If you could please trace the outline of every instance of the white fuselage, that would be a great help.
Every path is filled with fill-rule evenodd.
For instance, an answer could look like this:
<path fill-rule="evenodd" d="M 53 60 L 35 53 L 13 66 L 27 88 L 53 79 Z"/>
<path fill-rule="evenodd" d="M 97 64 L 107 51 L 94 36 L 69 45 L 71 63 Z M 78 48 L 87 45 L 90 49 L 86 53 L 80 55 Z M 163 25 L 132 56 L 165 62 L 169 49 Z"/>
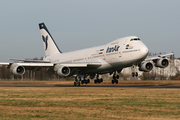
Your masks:
<path fill-rule="evenodd" d="M 148 49 L 145 44 L 138 39 L 135 39 L 139 37 L 133 36 L 128 36 L 130 37 L 126 37 L 119 39 L 115 40 L 105 45 L 79 50 L 71 52 L 64 53 L 60 53 L 49 56 L 43 59 L 45 60 L 49 60 L 53 63 L 61 63 L 80 62 L 101 62 L 102 64 L 101 66 L 96 69 L 90 69 L 85 72 L 91 73 L 96 72 L 102 72 L 120 70 L 126 67 L 132 66 L 134 64 L 138 64 L 142 62 L 147 56 L 148 52 Z"/>

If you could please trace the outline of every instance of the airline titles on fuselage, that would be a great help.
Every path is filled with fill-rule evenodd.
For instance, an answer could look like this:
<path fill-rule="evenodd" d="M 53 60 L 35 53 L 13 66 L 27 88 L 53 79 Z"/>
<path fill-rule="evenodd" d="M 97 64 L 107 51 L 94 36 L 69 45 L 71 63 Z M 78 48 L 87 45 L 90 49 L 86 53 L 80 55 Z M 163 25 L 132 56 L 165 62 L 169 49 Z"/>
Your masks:
<path fill-rule="evenodd" d="M 119 45 L 115 45 L 115 47 L 108 47 L 106 51 L 106 53 L 109 53 L 118 51 L 118 50 L 120 46 Z"/>
<path fill-rule="evenodd" d="M 115 47 L 109 47 L 107 48 L 106 53 L 118 52 L 117 51 L 119 50 L 120 46 L 118 45 L 113 46 Z M 92 54 L 91 56 L 96 56 L 103 55 L 105 52 L 104 53 L 105 50 L 102 48 L 98 50 L 96 50 L 96 54 Z"/>

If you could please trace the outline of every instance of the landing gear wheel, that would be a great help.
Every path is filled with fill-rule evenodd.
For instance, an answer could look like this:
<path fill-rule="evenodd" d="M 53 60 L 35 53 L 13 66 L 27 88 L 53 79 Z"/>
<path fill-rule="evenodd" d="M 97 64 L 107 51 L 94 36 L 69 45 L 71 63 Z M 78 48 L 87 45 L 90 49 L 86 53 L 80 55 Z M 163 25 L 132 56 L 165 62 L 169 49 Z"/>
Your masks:
<path fill-rule="evenodd" d="M 77 77 L 80 79 L 77 80 L 81 81 L 81 84 L 86 84 L 90 83 L 90 79 L 86 79 L 87 76 L 84 76 L 82 80 L 81 77 Z"/>
<path fill-rule="evenodd" d="M 119 75 L 116 75 L 116 72 L 114 72 L 112 83 L 113 85 L 114 83 L 118 84 Z"/>
<path fill-rule="evenodd" d="M 76 82 L 74 82 L 74 86 L 76 86 Z"/>
<path fill-rule="evenodd" d="M 117 84 L 118 84 L 118 80 L 112 80 L 112 84 L 116 83 Z"/>
<path fill-rule="evenodd" d="M 102 80 L 98 79 L 98 83 L 101 83 L 101 81 Z"/>
<path fill-rule="evenodd" d="M 117 79 L 116 78 L 116 75 L 113 75 L 113 80 Z"/>
<path fill-rule="evenodd" d="M 103 82 L 103 79 L 101 77 L 100 82 Z"/>
<path fill-rule="evenodd" d="M 118 80 L 116 80 L 116 84 L 118 84 Z"/>
<path fill-rule="evenodd" d="M 95 85 L 96 83 L 100 83 L 104 81 L 103 80 L 101 77 L 99 80 L 99 74 L 97 74 L 96 79 L 94 81 Z"/>
<path fill-rule="evenodd" d="M 83 81 L 82 79 L 81 84 L 84 84 L 84 80 Z"/>
<path fill-rule="evenodd" d="M 97 82 L 97 80 L 94 80 L 95 85 Z"/>
<path fill-rule="evenodd" d="M 134 71 L 132 74 L 132 77 L 136 76 L 135 75 Z"/>
<path fill-rule="evenodd" d="M 112 84 L 114 84 L 114 80 L 112 80 Z"/>
<path fill-rule="evenodd" d="M 136 72 L 135 76 L 138 77 L 138 72 Z"/>
<path fill-rule="evenodd" d="M 80 86 L 80 82 L 78 81 L 81 81 L 81 78 L 77 76 L 75 78 L 74 86 Z"/>
<path fill-rule="evenodd" d="M 80 86 L 80 82 L 74 82 L 74 86 Z"/>
<path fill-rule="evenodd" d="M 77 86 L 80 86 L 80 82 L 77 82 Z"/>
<path fill-rule="evenodd" d="M 116 78 L 119 79 L 119 75 L 117 75 Z"/>
<path fill-rule="evenodd" d="M 132 77 L 138 77 L 138 72 L 132 72 Z"/>
<path fill-rule="evenodd" d="M 89 80 L 88 78 L 87 83 L 90 83 L 90 79 Z"/>

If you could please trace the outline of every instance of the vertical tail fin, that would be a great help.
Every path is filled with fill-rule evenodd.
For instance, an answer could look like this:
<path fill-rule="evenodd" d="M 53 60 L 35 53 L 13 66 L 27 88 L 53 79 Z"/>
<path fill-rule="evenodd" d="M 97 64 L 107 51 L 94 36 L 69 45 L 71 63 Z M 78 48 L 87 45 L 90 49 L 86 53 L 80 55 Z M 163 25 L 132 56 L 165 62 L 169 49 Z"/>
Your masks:
<path fill-rule="evenodd" d="M 39 26 L 39 27 L 41 34 L 43 42 L 45 53 L 46 56 L 48 56 L 59 53 L 62 53 L 59 49 L 51 35 L 46 27 L 44 23 L 40 23 Z"/>

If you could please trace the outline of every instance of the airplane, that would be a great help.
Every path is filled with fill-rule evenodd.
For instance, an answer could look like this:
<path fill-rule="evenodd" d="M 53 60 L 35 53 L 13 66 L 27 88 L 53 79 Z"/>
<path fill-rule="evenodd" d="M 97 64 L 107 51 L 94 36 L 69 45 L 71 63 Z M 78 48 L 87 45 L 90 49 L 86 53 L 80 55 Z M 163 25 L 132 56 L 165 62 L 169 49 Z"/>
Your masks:
<path fill-rule="evenodd" d="M 45 55 L 42 60 L 29 60 L 13 59 L 9 59 L 15 61 L 11 63 L 0 63 L 0 65 L 5 65 L 9 68 L 11 73 L 15 75 L 23 75 L 25 72 L 25 70 L 31 70 L 35 71 L 43 67 L 48 67 L 47 73 L 52 71 L 56 74 L 60 76 L 74 76 L 75 78 L 74 86 L 80 86 L 80 81 L 82 84 L 86 83 L 86 84 L 90 82 L 90 80 L 95 78 L 94 83 L 99 83 L 103 82 L 103 78 L 99 78 L 99 75 L 108 73 L 113 74 L 112 84 L 118 83 L 119 75 L 115 75 L 121 72 L 124 68 L 134 66 L 134 68 L 139 68 L 139 71 L 148 72 L 152 70 L 154 66 L 157 67 L 164 68 L 168 66 L 169 62 L 167 56 L 173 55 L 173 53 L 162 54 L 157 56 L 147 57 L 149 52 L 147 46 L 136 36 L 130 36 L 117 39 L 108 43 L 104 45 L 89 48 L 65 53 L 61 52 L 50 33 L 44 23 L 39 23 L 39 27 L 44 47 Z M 131 76 L 138 76 L 138 72 L 133 72 Z M 88 75 L 90 79 L 87 79 Z"/>

